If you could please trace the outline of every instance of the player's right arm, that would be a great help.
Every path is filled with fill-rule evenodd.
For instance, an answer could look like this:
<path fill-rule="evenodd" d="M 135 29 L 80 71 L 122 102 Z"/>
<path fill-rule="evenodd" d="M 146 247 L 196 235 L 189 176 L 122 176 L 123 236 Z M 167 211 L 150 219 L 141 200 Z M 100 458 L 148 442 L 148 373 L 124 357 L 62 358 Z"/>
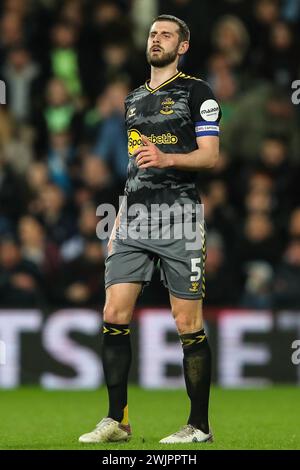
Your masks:
<path fill-rule="evenodd" d="M 123 204 L 123 199 L 115 220 L 114 224 L 107 246 L 107 251 L 108 255 L 110 255 L 112 251 L 112 243 L 114 239 L 115 241 L 117 229 L 120 227 L 120 222 L 121 212 Z"/>
<path fill-rule="evenodd" d="M 108 255 L 110 255 L 112 251 L 112 241 L 114 240 L 116 235 L 116 231 L 119 225 L 119 211 L 116 217 L 112 231 L 107 245 L 107 251 Z"/>
<path fill-rule="evenodd" d="M 107 249 L 108 255 L 110 255 L 112 250 L 112 243 L 116 236 L 117 229 L 119 228 L 120 224 L 120 220 L 121 212 L 123 204 L 123 199 L 116 217 L 112 231 L 107 245 Z M 128 95 L 125 100 L 124 105 L 124 115 L 125 125 L 126 123 L 126 118 L 128 107 Z"/>

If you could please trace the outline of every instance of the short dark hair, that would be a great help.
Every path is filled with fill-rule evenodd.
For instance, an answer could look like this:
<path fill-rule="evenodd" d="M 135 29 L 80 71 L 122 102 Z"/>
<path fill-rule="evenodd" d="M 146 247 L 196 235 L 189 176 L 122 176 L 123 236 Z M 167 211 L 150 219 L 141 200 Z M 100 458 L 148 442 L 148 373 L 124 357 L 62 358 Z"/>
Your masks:
<path fill-rule="evenodd" d="M 156 22 L 159 21 L 170 21 L 177 24 L 179 28 L 179 38 L 180 42 L 185 41 L 189 41 L 190 39 L 190 31 L 186 23 L 182 20 L 172 15 L 164 14 L 158 16 L 152 21 L 151 26 Z"/>

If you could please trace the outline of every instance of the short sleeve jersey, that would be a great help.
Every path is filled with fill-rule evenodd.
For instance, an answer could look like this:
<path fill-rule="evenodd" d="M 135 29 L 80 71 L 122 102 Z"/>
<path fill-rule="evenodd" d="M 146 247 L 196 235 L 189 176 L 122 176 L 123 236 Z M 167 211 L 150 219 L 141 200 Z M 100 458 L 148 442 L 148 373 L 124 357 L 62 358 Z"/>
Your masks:
<path fill-rule="evenodd" d="M 125 188 L 125 194 L 127 198 L 127 204 L 143 204 L 150 208 L 150 204 L 166 204 L 171 205 L 175 203 L 184 204 L 199 203 L 199 197 L 195 182 L 198 172 L 187 171 L 171 168 L 161 169 L 155 168 L 139 169 L 132 153 L 142 144 L 141 134 L 146 135 L 163 153 L 190 153 L 198 148 L 196 138 L 203 136 L 218 136 L 221 113 L 219 105 L 209 85 L 203 80 L 179 72 L 155 89 L 150 88 L 149 81 L 129 94 L 125 101 L 125 118 L 128 137 L 128 176 Z"/>

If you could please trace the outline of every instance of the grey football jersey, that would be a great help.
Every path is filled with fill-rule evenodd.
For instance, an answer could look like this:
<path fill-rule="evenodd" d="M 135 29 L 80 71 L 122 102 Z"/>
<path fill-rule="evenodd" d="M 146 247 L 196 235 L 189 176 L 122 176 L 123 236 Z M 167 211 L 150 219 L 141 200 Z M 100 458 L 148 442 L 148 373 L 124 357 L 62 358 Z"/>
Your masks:
<path fill-rule="evenodd" d="M 198 148 L 196 137 L 210 135 L 219 136 L 220 108 L 212 91 L 206 82 L 200 79 L 178 72 L 177 74 L 156 88 L 150 88 L 148 81 L 128 95 L 125 101 L 125 118 L 128 137 L 128 176 L 125 189 L 128 205 L 142 203 L 148 207 L 152 204 L 160 204 L 165 203 L 169 205 L 176 203 L 182 204 L 199 203 L 199 196 L 195 184 L 196 172 L 168 168 L 164 169 L 153 168 L 139 169 L 132 154 L 142 143 L 141 134 L 145 135 L 164 153 L 188 153 Z"/>

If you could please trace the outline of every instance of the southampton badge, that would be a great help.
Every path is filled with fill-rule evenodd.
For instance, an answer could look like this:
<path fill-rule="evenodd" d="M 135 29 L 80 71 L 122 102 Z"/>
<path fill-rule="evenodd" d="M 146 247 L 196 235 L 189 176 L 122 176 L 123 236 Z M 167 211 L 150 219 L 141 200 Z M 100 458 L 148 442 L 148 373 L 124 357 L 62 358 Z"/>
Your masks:
<path fill-rule="evenodd" d="M 160 113 L 165 115 L 169 115 L 175 112 L 174 111 L 172 108 L 172 107 L 175 103 L 171 98 L 167 98 L 163 100 L 161 104 L 162 108 L 160 111 Z"/>

